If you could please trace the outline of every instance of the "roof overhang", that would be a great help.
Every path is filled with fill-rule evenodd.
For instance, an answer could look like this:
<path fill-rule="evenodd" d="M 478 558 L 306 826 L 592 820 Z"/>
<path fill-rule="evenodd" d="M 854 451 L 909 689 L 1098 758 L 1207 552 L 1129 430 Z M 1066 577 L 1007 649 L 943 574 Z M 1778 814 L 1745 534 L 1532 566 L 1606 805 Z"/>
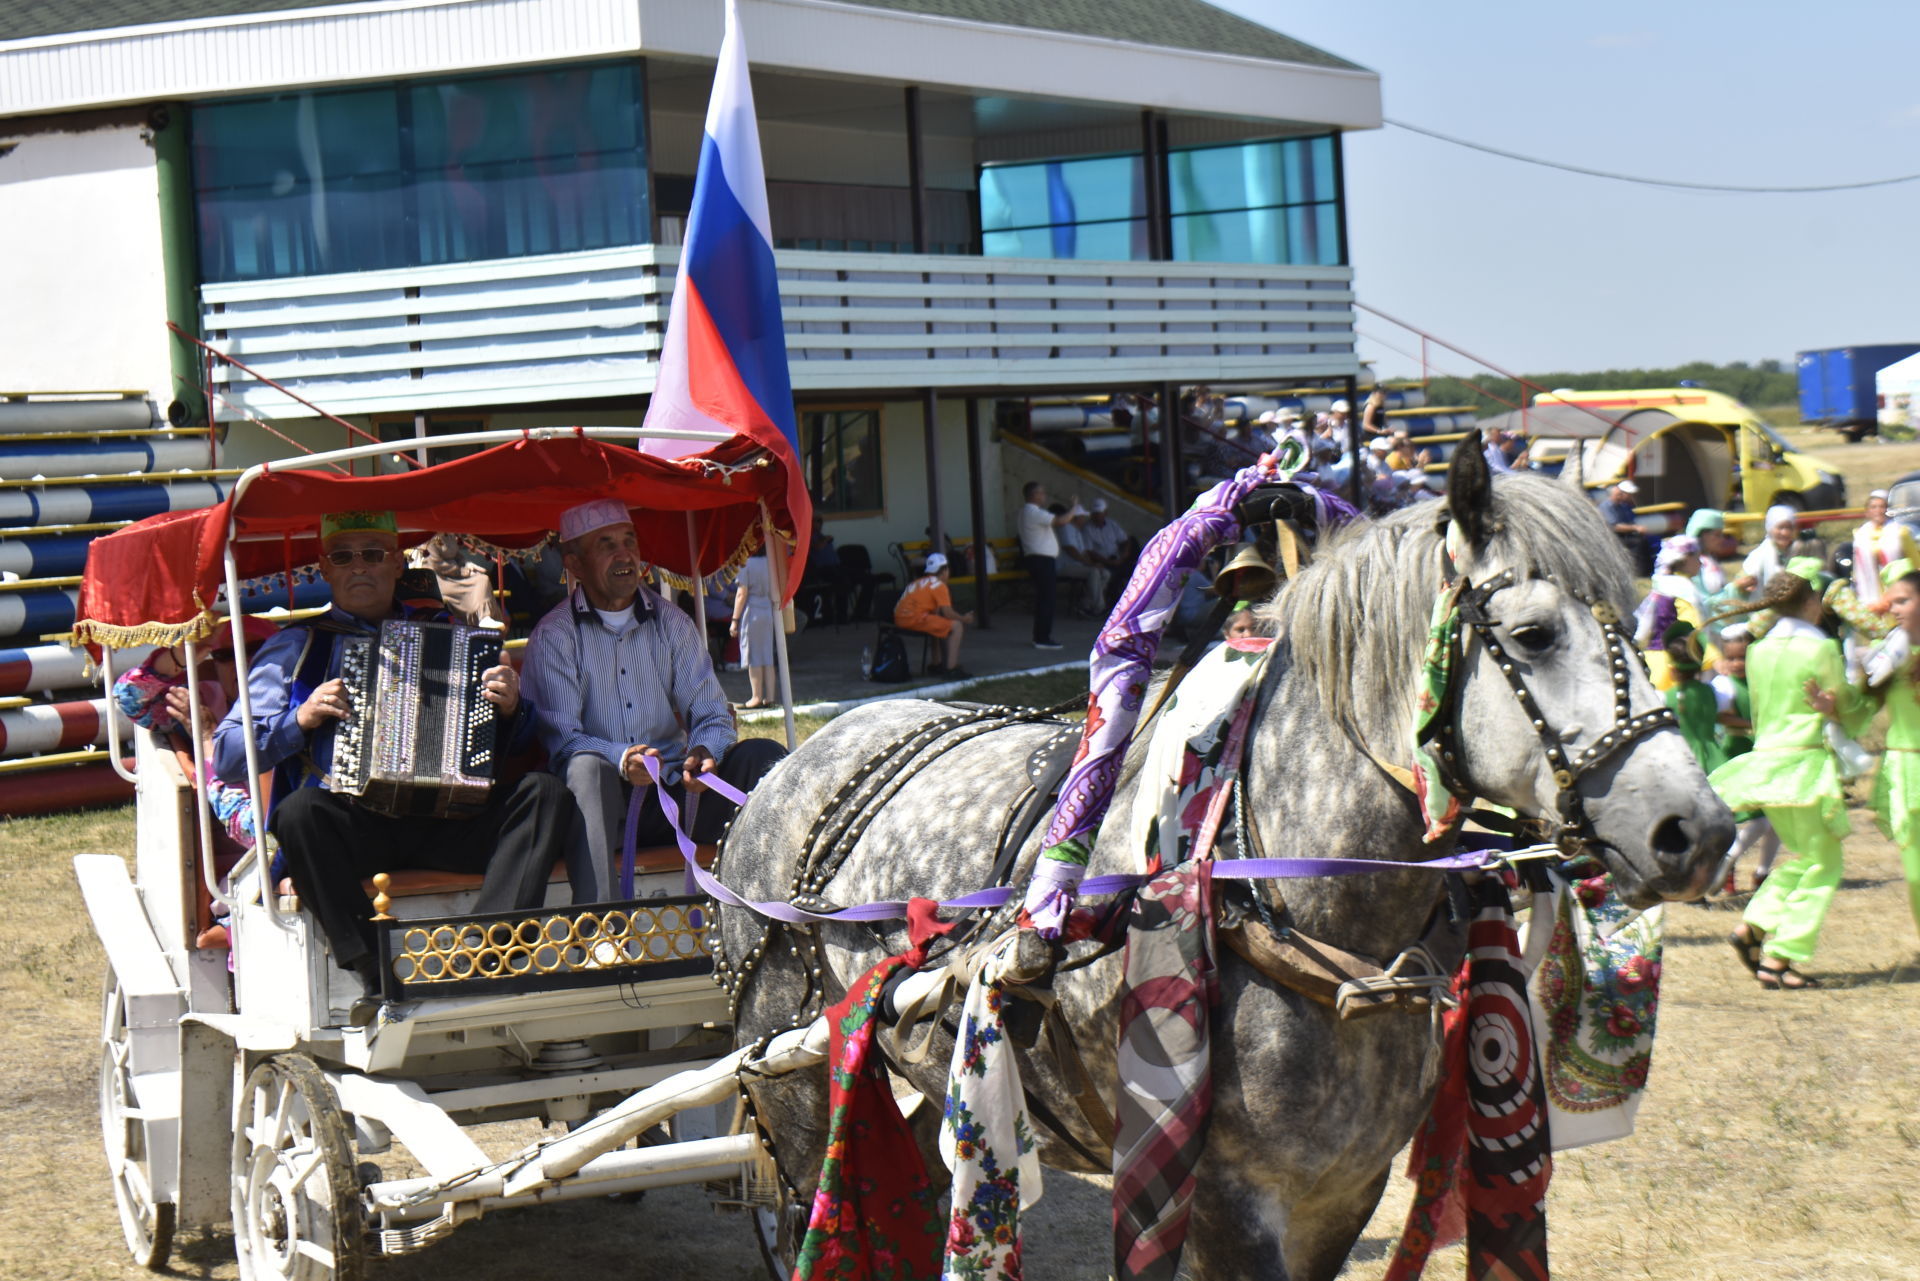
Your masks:
<path fill-rule="evenodd" d="M 0 117 L 639 54 L 712 59 L 719 49 L 724 7 L 673 0 L 369 0 L 359 3 L 54 35 L 0 43 Z M 749 55 L 756 65 L 978 92 L 1032 95 L 1211 115 L 1281 120 L 1345 129 L 1377 128 L 1382 121 L 1378 73 L 1182 49 L 819 0 L 740 0 Z"/>

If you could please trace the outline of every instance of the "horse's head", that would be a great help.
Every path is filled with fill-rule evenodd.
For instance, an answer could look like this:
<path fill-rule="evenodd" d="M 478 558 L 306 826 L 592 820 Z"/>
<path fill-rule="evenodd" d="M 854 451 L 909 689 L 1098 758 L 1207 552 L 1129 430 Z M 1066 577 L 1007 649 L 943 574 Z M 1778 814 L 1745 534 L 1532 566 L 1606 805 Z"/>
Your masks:
<path fill-rule="evenodd" d="M 1422 669 L 1428 629 L 1446 581 L 1462 582 L 1443 698 L 1428 727 L 1430 753 L 1454 789 L 1554 824 L 1563 845 L 1595 853 L 1614 874 L 1619 893 L 1632 905 L 1699 896 L 1733 836 L 1733 817 L 1711 788 L 1648 679 L 1627 630 L 1634 589 L 1625 555 L 1589 500 L 1569 486 L 1526 474 L 1491 478 L 1476 433 L 1455 450 L 1446 503 L 1416 506 L 1335 547 L 1294 586 L 1308 591 L 1284 605 L 1296 663 L 1318 672 L 1323 693 L 1335 685 L 1343 666 L 1352 692 L 1329 708 L 1378 758 L 1405 760 L 1427 683 Z M 1347 647 L 1345 659 L 1332 657 L 1332 646 Z"/>

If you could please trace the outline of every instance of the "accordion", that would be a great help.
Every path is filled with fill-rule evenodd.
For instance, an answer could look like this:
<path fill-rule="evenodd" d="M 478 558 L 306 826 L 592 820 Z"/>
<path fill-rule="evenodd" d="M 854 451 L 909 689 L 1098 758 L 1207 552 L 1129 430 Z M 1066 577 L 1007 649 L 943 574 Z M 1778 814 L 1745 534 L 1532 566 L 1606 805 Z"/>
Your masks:
<path fill-rule="evenodd" d="M 340 676 L 352 701 L 353 715 L 336 727 L 330 785 L 334 792 L 355 796 L 363 807 L 390 816 L 468 817 L 485 805 L 492 785 L 496 761 L 496 708 L 482 696 L 480 676 L 500 661 L 501 641 L 497 632 L 454 624 L 387 620 L 376 636 L 350 635 L 340 638 Z"/>

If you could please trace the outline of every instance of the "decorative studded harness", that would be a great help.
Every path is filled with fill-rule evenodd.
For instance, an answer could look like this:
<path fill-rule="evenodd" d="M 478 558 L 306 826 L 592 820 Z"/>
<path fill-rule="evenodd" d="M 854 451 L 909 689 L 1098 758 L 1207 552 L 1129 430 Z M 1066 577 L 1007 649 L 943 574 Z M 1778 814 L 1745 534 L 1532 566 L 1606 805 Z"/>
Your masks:
<path fill-rule="evenodd" d="M 1577 786 L 1581 778 L 1642 737 L 1678 723 L 1673 711 L 1665 706 L 1636 716 L 1630 713 L 1631 664 L 1639 656 L 1612 603 L 1567 592 L 1586 606 L 1605 636 L 1610 657 L 1614 718 L 1611 726 L 1579 755 L 1569 758 L 1567 744 L 1558 731 L 1547 723 L 1537 702 L 1499 640 L 1487 607 L 1493 596 L 1520 581 L 1510 567 L 1481 584 L 1464 584 L 1458 599 L 1459 618 L 1486 647 L 1538 734 L 1557 789 L 1556 806 L 1562 822 L 1555 841 L 1565 847 L 1598 841 Z M 1450 764 L 1459 759 L 1457 697 L 1452 714 L 1440 719 L 1441 758 Z M 1464 657 L 1464 639 L 1456 638 L 1456 659 Z"/>

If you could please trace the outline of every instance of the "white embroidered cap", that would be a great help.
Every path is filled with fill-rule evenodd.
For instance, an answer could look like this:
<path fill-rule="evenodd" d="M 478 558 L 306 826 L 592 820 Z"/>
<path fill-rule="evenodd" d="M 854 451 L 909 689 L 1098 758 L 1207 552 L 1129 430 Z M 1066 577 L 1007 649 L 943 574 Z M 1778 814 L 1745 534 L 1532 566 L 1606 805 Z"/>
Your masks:
<path fill-rule="evenodd" d="M 619 501 L 611 499 L 599 499 L 577 505 L 565 511 L 561 516 L 558 533 L 562 542 L 571 541 L 584 535 L 612 525 L 631 523 L 632 517 L 627 507 Z"/>

